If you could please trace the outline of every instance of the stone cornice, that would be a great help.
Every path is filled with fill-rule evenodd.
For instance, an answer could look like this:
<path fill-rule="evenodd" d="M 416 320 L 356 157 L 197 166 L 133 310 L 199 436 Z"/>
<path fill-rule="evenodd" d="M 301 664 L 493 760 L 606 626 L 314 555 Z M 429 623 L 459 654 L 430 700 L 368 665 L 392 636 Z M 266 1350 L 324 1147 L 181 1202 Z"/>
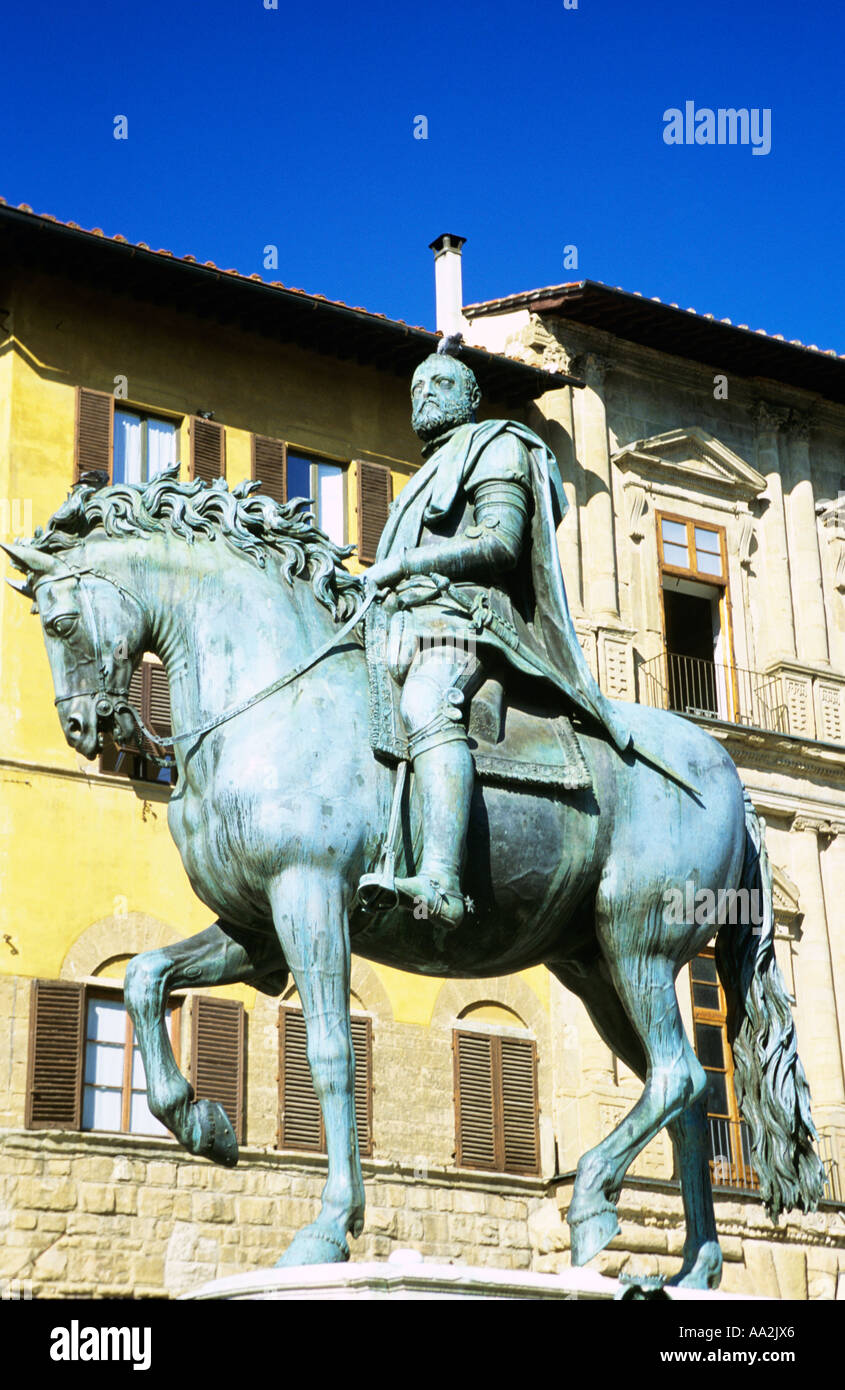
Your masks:
<path fill-rule="evenodd" d="M 746 779 L 745 784 L 758 813 L 769 818 L 774 817 L 790 821 L 790 826 L 797 819 L 811 820 L 827 824 L 843 818 L 843 806 L 841 802 L 829 802 L 821 798 L 810 797 L 800 793 L 767 787 L 758 787 Z"/>
<path fill-rule="evenodd" d="M 845 833 L 845 814 L 836 819 L 829 819 L 799 814 L 793 818 L 791 829 L 796 832 L 807 831 L 829 838 L 834 838 L 840 834 Z"/>
<path fill-rule="evenodd" d="M 614 369 L 652 381 L 656 380 L 699 391 L 712 399 L 713 383 L 716 368 L 671 355 L 643 345 L 633 344 L 600 329 L 593 329 L 550 315 L 545 321 L 558 344 L 567 352 L 568 360 L 580 352 L 598 351 L 611 359 Z M 777 386 L 778 408 L 802 410 L 812 408 L 816 415 L 816 428 L 826 427 L 845 432 L 845 405 L 828 401 L 823 397 L 783 383 Z M 751 410 L 760 397 L 761 383 L 758 379 L 729 377 L 730 405 Z"/>
<path fill-rule="evenodd" d="M 794 773 L 802 777 L 823 775 L 832 782 L 845 784 L 845 745 L 826 743 L 759 729 L 753 729 L 719 720 L 701 719 L 692 720 L 726 745 L 734 761 L 776 773 Z"/>

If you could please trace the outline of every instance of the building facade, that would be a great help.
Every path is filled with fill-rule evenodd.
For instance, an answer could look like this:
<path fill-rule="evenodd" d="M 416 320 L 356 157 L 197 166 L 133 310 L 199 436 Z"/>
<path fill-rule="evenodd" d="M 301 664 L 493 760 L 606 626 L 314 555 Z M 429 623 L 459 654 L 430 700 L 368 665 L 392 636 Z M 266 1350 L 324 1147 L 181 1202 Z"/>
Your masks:
<path fill-rule="evenodd" d="M 711 1081 L 712 1167 L 727 1289 L 798 1298 L 845 1296 L 845 1218 L 840 1181 L 845 1125 L 840 1007 L 845 969 L 845 930 L 836 919 L 837 890 L 845 891 L 845 634 L 843 630 L 845 363 L 780 343 L 778 363 L 754 372 L 724 325 L 715 347 L 697 340 L 702 320 L 655 326 L 656 306 L 590 286 L 561 288 L 465 309 L 470 361 L 485 391 L 485 413 L 522 419 L 540 432 L 560 459 L 571 507 L 559 537 L 569 599 L 586 656 L 607 695 L 679 709 L 725 742 L 766 822 L 775 875 L 779 957 L 792 993 L 830 1194 L 819 1214 L 770 1225 L 762 1209 L 733 1091 L 720 988 L 707 955 L 679 978 L 680 1005 Z M 313 1218 L 325 1176 L 322 1127 L 304 1061 L 303 1020 L 292 988 L 280 1000 L 244 987 L 188 992 L 172 1001 L 169 1025 L 179 1061 L 198 1093 L 224 1102 L 241 1140 L 241 1165 L 228 1172 L 184 1153 L 152 1117 L 119 983 L 131 955 L 202 930 L 210 916 L 191 891 L 165 823 L 170 776 L 132 751 L 107 748 L 95 765 L 77 758 L 61 736 L 40 626 L 7 585 L 1 591 L 0 1014 L 0 1284 L 48 1296 L 159 1295 L 276 1260 L 296 1228 Z M 437 337 L 382 317 L 0 206 L 0 540 L 28 534 L 54 511 L 79 473 L 98 467 L 114 480 L 143 481 L 181 460 L 183 478 L 258 478 L 277 499 L 309 494 L 322 528 L 370 561 L 390 502 L 420 459 L 409 423 L 409 376 Z M 565 1212 L 577 1157 L 614 1126 L 638 1096 L 638 1082 L 597 1038 L 580 1005 L 541 968 L 496 981 L 422 979 L 355 959 L 352 978 L 358 1121 L 369 1214 L 352 1258 L 384 1257 L 400 1245 L 446 1260 L 553 1272 L 570 1262 Z M 607 1273 L 675 1272 L 684 1238 L 670 1144 L 662 1134 L 636 1162 L 620 1201 L 622 1234 L 596 1262 Z M 157 662 L 145 659 L 134 678 L 135 703 L 161 735 L 169 731 L 167 682 Z"/>

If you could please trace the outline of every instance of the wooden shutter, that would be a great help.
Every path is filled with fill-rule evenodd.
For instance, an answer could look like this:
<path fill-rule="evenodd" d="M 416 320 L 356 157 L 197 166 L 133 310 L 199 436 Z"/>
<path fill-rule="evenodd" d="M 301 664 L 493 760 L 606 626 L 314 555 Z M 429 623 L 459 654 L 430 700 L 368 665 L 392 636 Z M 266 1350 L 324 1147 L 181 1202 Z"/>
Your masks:
<path fill-rule="evenodd" d="M 110 393 L 78 388 L 77 395 L 74 466 L 74 481 L 78 481 L 82 474 L 91 470 L 99 470 L 106 473 L 110 481 L 112 477 L 114 396 Z"/>
<path fill-rule="evenodd" d="M 268 437 L 254 434 L 252 438 L 252 477 L 262 482 L 262 491 L 278 503 L 284 503 L 287 499 L 286 460 L 286 446 L 283 441 Z"/>
<path fill-rule="evenodd" d="M 387 519 L 392 499 L 392 479 L 389 467 L 359 460 L 356 464 L 358 483 L 358 558 L 364 564 L 370 564 L 375 561 L 378 544 Z"/>
<path fill-rule="evenodd" d="M 456 1133 L 456 1159 L 458 1166 L 524 1174 L 539 1173 L 539 1141 L 536 1046 L 533 1040 L 456 1031 L 453 1040 L 455 1079 Z"/>
<path fill-rule="evenodd" d="M 496 1169 L 495 1117 L 493 1079 L 493 1036 L 456 1032 L 453 1039 L 456 1121 L 456 1163 L 461 1167 Z"/>
<path fill-rule="evenodd" d="M 222 425 L 199 417 L 192 417 L 189 425 L 190 443 L 190 475 L 191 481 L 198 478 L 210 484 L 225 475 L 225 433 Z"/>
<path fill-rule="evenodd" d="M 72 982 L 34 980 L 32 989 L 29 1040 L 29 1056 L 25 1124 L 31 1128 L 79 1129 L 81 1125 L 82 1081 L 85 1039 L 85 986 Z"/>
<path fill-rule="evenodd" d="M 503 1037 L 494 1039 L 499 1045 L 501 1076 L 503 1170 L 512 1173 L 537 1174 L 539 1170 L 539 1145 L 536 1048 L 533 1039 Z"/>
<path fill-rule="evenodd" d="M 313 1085 L 307 1058 L 305 1021 L 301 1010 L 282 1006 L 280 1013 L 280 1121 L 279 1148 L 320 1152 L 325 1150 L 324 1133 L 320 1107 Z"/>
<path fill-rule="evenodd" d="M 360 1156 L 371 1156 L 373 1144 L 372 1139 L 372 1021 L 369 1017 L 353 1015 L 351 1019 L 351 1031 L 355 1063 L 354 1099 L 359 1149 Z"/>
<path fill-rule="evenodd" d="M 280 1118 L 278 1143 L 281 1148 L 325 1153 L 325 1129 L 307 1058 L 306 1029 L 304 1017 L 300 1009 L 282 1005 L 280 1012 Z M 356 1015 L 350 1021 L 355 1064 L 355 1109 L 360 1155 L 372 1155 L 372 1022 L 369 1017 Z"/>
<path fill-rule="evenodd" d="M 165 668 L 160 662 L 143 662 L 146 685 L 146 712 L 143 716 L 151 731 L 163 737 L 169 736 L 171 732 L 171 717 L 169 685 Z"/>
<path fill-rule="evenodd" d="M 192 1034 L 191 1081 L 197 1098 L 217 1101 L 223 1105 L 239 1142 L 243 1139 L 244 1081 L 244 1052 L 245 1016 L 243 1005 L 239 1002 L 195 995 L 192 1007 Z"/>

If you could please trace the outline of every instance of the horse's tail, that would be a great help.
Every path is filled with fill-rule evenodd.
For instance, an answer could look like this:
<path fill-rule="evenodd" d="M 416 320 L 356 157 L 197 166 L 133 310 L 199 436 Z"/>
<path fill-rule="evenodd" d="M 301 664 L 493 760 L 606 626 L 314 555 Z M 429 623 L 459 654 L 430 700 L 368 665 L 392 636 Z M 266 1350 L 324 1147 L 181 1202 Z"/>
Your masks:
<path fill-rule="evenodd" d="M 762 921 L 759 911 L 737 913 L 742 920 L 722 927 L 716 940 L 717 969 L 727 998 L 729 1038 L 733 1051 L 737 1097 L 742 1116 L 750 1130 L 753 1166 L 759 1178 L 761 1194 L 773 1221 L 785 1209 L 815 1210 L 824 1190 L 825 1172 L 813 1145 L 817 1137 L 811 1116 L 809 1087 L 797 1051 L 796 1030 L 785 985 L 775 957 L 772 875 L 765 845 L 765 822 L 759 821 L 747 791 L 744 791 L 746 840 L 741 885 L 746 904 L 762 903 Z"/>

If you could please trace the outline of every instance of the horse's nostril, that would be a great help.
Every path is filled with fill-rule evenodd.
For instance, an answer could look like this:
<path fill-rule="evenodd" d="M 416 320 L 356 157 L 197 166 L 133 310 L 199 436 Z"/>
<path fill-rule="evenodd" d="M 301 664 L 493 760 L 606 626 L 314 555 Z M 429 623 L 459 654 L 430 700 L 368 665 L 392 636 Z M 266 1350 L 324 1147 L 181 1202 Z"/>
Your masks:
<path fill-rule="evenodd" d="M 82 733 L 82 723 L 76 716 L 69 717 L 67 725 L 69 734 L 74 735 L 78 735 Z"/>

